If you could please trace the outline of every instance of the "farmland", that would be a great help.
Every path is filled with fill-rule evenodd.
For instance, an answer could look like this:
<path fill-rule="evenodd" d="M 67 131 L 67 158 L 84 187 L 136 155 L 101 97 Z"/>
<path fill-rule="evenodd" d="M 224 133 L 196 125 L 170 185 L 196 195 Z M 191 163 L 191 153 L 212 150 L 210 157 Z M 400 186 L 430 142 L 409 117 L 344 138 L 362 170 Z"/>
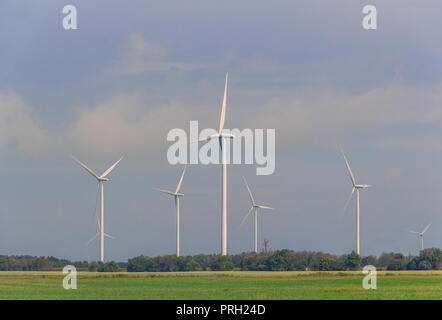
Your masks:
<path fill-rule="evenodd" d="M 113 273 L 77 272 L 77 290 L 65 290 L 62 286 L 63 274 L 59 272 L 0 272 L 0 299 L 261 299 L 438 299 L 442 299 L 442 271 L 378 271 L 377 290 L 365 290 L 362 286 L 363 273 L 350 271 L 340 272 L 228 272 L 199 272 L 137 273 L 119 272 Z"/>

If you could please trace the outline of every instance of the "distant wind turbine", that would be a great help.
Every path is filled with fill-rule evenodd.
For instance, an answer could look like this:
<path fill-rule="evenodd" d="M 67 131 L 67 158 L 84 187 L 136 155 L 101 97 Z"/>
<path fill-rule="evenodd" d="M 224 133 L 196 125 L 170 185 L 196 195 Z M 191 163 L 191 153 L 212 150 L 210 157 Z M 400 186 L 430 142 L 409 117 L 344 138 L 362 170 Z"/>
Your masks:
<path fill-rule="evenodd" d="M 75 161 L 94 177 L 96 178 L 98 183 L 97 186 L 97 196 L 100 191 L 100 223 L 98 220 L 98 231 L 100 235 L 100 261 L 104 263 L 104 236 L 108 237 L 113 238 L 104 232 L 104 197 L 103 182 L 111 180 L 107 176 L 119 163 L 123 157 L 122 157 L 115 163 L 99 176 L 92 170 L 79 160 L 72 156 L 70 157 Z M 98 232 L 89 242 L 93 241 L 98 234 Z"/>
<path fill-rule="evenodd" d="M 420 236 L 421 240 L 421 250 L 424 250 L 424 243 L 423 236 L 430 226 L 431 224 L 432 223 L 428 224 L 422 232 L 418 232 L 411 230 L 408 231 L 411 233 L 416 234 Z"/>
<path fill-rule="evenodd" d="M 367 188 L 372 187 L 372 185 L 365 185 L 357 184 L 347 159 L 342 149 L 341 148 L 341 152 L 344 158 L 346 165 L 351 181 L 352 185 L 352 189 L 350 194 L 345 204 L 344 209 L 345 210 L 355 191 L 356 189 L 356 252 L 359 256 L 360 254 L 360 210 L 359 197 L 360 199 L 359 190 Z"/>
<path fill-rule="evenodd" d="M 174 196 L 175 203 L 176 209 L 176 256 L 179 257 L 180 255 L 180 209 L 179 198 L 184 196 L 184 194 L 179 192 L 182 184 L 187 165 L 186 165 L 183 170 L 181 177 L 179 181 L 176 189 L 175 192 L 167 190 L 155 188 L 153 189 L 173 196 Z"/>
<path fill-rule="evenodd" d="M 245 178 L 243 177 L 244 182 L 250 197 L 251 202 L 251 206 L 247 214 L 243 219 L 241 223 L 241 225 L 244 223 L 251 213 L 254 208 L 254 252 L 257 253 L 258 251 L 258 234 L 257 236 L 258 230 L 258 208 L 271 210 L 275 210 L 274 208 L 267 206 L 259 205 L 255 203 L 252 193 L 249 187 Z"/>
<path fill-rule="evenodd" d="M 95 240 L 100 233 L 100 229 L 101 229 L 99 220 L 98 216 L 96 216 L 97 220 L 98 231 L 97 232 L 87 243 L 88 246 L 93 240 Z M 114 239 L 114 237 L 106 233 L 104 233 L 104 236 L 109 238 Z M 97 199 L 98 197 L 98 191 L 97 193 Z"/>
<path fill-rule="evenodd" d="M 226 151 L 224 145 L 224 139 L 227 138 L 233 139 L 231 138 L 235 137 L 231 134 L 227 134 L 222 132 L 224 127 L 226 111 L 226 102 L 228 82 L 228 73 L 226 73 L 225 86 L 224 96 L 223 101 L 220 121 L 218 133 L 199 140 L 197 141 L 208 141 L 212 139 L 218 139 L 221 152 L 222 152 L 222 181 L 221 204 L 221 215 L 222 219 L 221 236 L 221 255 L 227 255 L 227 166 Z"/>

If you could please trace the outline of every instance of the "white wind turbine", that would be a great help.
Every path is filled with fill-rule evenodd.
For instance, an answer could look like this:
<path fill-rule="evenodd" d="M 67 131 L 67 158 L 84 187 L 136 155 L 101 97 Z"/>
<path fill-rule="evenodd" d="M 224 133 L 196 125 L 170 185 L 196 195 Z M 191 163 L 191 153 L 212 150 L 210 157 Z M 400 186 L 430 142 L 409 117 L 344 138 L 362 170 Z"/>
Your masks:
<path fill-rule="evenodd" d="M 418 232 L 411 230 L 408 231 L 411 233 L 416 234 L 420 236 L 421 240 L 421 250 L 424 250 L 424 243 L 423 236 L 430 226 L 431 224 L 432 223 L 428 224 L 422 232 Z"/>
<path fill-rule="evenodd" d="M 183 170 L 181 177 L 179 181 L 176 189 L 175 192 L 167 190 L 155 188 L 153 189 L 173 196 L 174 196 L 175 203 L 176 209 L 176 256 L 179 257 L 180 255 L 180 205 L 179 198 L 184 196 L 184 194 L 179 192 L 182 184 L 187 165 L 186 165 Z"/>
<path fill-rule="evenodd" d="M 244 182 L 246 187 L 248 191 L 251 202 L 251 206 L 247 214 L 243 219 L 241 222 L 241 226 L 243 224 L 251 213 L 254 208 L 254 252 L 257 253 L 258 251 L 258 234 L 257 236 L 258 230 L 258 208 L 272 210 L 276 210 L 273 208 L 268 206 L 258 205 L 255 202 L 251 191 L 249 187 L 245 178 L 243 177 Z"/>
<path fill-rule="evenodd" d="M 100 234 L 100 229 L 101 229 L 99 220 L 98 216 L 96 216 L 97 220 L 97 230 L 98 230 L 96 234 L 87 242 L 87 246 L 88 245 Z M 109 238 L 114 239 L 114 237 L 106 233 L 104 233 L 104 236 Z M 97 193 L 97 201 L 98 199 L 98 192 Z M 98 191 L 98 187 L 97 190 Z"/>
<path fill-rule="evenodd" d="M 367 188 L 372 187 L 372 185 L 365 185 L 357 184 L 356 182 L 353 174 L 346 157 L 342 149 L 341 148 L 341 152 L 344 158 L 347 168 L 352 184 L 352 190 L 346 203 L 344 207 L 344 211 L 347 206 L 352 197 L 352 196 L 356 189 L 356 252 L 359 256 L 360 254 L 360 212 L 359 197 L 360 199 L 359 190 Z"/>
<path fill-rule="evenodd" d="M 235 137 L 231 134 L 223 133 L 226 111 L 226 103 L 228 80 L 228 73 L 226 73 L 225 86 L 224 96 L 223 101 L 219 129 L 218 133 L 199 140 L 197 141 L 208 141 L 212 139 L 218 139 L 220 148 L 222 155 L 222 182 L 221 205 L 221 214 L 222 218 L 221 237 L 221 255 L 227 255 L 227 166 L 226 151 L 224 145 L 224 139 L 227 138 L 233 139 L 231 138 Z"/>
<path fill-rule="evenodd" d="M 110 167 L 99 177 L 94 171 L 89 168 L 79 160 L 72 156 L 71 156 L 73 160 L 77 162 L 81 166 L 94 177 L 96 178 L 98 183 L 97 186 L 97 196 L 100 191 L 100 221 L 98 221 L 98 231 L 100 235 L 100 261 L 104 263 L 104 236 L 108 237 L 113 238 L 104 232 L 104 197 L 103 182 L 110 180 L 106 177 L 119 163 L 122 159 L 122 157 L 115 163 Z M 98 233 L 89 241 L 90 242 L 95 239 Z"/>

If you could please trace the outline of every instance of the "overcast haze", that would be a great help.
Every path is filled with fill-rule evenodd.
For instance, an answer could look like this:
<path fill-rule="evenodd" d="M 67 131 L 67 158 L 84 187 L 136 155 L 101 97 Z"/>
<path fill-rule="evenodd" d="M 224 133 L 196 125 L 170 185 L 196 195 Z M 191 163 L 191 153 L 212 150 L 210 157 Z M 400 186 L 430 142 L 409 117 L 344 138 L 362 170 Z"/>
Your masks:
<path fill-rule="evenodd" d="M 375 185 L 361 192 L 361 255 L 393 251 L 417 254 L 419 246 L 417 237 L 405 231 L 410 229 L 421 231 L 429 222 L 433 223 L 425 236 L 425 247 L 442 247 L 442 209 L 440 185 L 442 181 L 442 26 L 440 1 L 166 1 L 68 1 L 22 1 L 2 0 L 0 9 L 0 254 L 50 255 L 77 260 L 98 260 L 98 241 L 86 247 L 86 242 L 97 232 L 94 214 L 96 181 L 68 157 L 73 154 L 100 174 L 123 154 L 125 158 L 110 175 L 111 182 L 105 183 L 105 230 L 117 239 L 105 241 L 105 259 L 123 261 L 139 254 L 158 255 L 175 253 L 175 214 L 172 198 L 153 191 L 153 187 L 171 189 L 176 187 L 182 167 L 169 165 L 166 158 L 168 131 L 174 128 L 189 130 L 189 120 L 199 120 L 199 128 L 218 128 L 225 73 L 229 72 L 226 128 L 276 128 L 276 170 L 272 176 L 256 176 L 254 165 L 232 165 L 228 167 L 228 253 L 252 251 L 253 239 L 251 220 L 239 228 L 239 223 L 250 207 L 248 196 L 240 176 L 246 177 L 257 201 L 275 207 L 276 212 L 262 213 L 259 220 L 259 246 L 267 237 L 273 249 L 313 250 L 341 254 L 355 249 L 355 205 L 353 199 L 344 215 L 342 209 L 352 187 L 337 145 L 343 145 L 358 183 Z M 186 173 L 182 189 L 185 196 L 181 203 L 181 254 L 220 253 L 220 166 L 191 165 Z M 78 30 L 65 31 L 62 27 L 62 9 L 65 4 L 75 4 L 78 12 Z M 378 31 L 362 29 L 362 6 L 375 4 L 378 11 Z"/>

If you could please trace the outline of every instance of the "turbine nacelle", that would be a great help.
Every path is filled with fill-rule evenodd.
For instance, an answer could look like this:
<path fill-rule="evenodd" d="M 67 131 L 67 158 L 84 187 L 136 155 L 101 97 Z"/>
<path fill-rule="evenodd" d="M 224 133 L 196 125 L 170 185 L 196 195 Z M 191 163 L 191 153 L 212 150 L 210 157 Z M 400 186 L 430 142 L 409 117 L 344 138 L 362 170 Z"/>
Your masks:
<path fill-rule="evenodd" d="M 179 192 L 180 191 L 183 180 L 187 168 L 187 164 L 184 168 L 181 176 L 176 189 L 175 191 L 165 190 L 166 189 L 153 188 L 154 190 L 174 196 L 179 197 L 184 197 L 184 194 Z"/>
<path fill-rule="evenodd" d="M 372 185 L 355 185 L 354 187 L 358 189 L 363 189 L 373 187 Z"/>
<path fill-rule="evenodd" d="M 199 139 L 198 142 L 200 142 L 209 141 L 213 139 L 226 138 L 233 139 L 235 136 L 232 134 L 224 133 L 220 133 L 222 134 L 217 134 L 211 135 L 205 138 Z"/>
<path fill-rule="evenodd" d="M 98 183 L 99 182 L 109 181 L 110 179 L 106 177 L 119 163 L 122 159 L 124 157 L 122 157 L 105 171 L 101 176 L 97 175 L 93 170 L 88 167 L 78 159 L 71 155 L 71 158 L 87 171 L 90 174 L 97 179 Z"/>

